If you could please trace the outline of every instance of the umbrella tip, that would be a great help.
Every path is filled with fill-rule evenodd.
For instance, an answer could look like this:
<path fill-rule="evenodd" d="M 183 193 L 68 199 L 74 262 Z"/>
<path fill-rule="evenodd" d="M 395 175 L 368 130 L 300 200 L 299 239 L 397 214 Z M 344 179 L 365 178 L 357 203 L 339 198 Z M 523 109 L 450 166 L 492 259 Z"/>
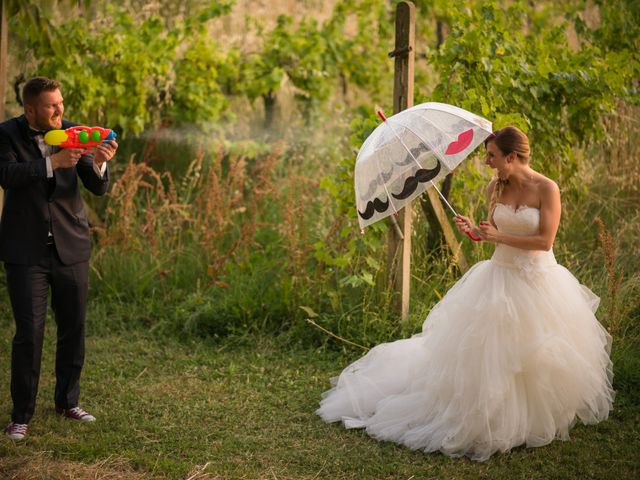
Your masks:
<path fill-rule="evenodd" d="M 387 119 L 384 113 L 379 105 L 375 105 L 375 109 L 376 113 L 382 120 L 386 122 Z"/>

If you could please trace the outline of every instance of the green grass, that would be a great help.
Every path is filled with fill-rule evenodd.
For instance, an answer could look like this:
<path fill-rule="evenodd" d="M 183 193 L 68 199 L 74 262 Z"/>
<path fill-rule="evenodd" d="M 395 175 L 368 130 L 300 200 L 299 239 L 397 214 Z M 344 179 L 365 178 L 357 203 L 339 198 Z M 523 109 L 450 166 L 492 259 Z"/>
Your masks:
<path fill-rule="evenodd" d="M 23 444 L 0 438 L 0 478 L 161 478 L 178 479 L 195 478 L 352 479 L 374 478 L 405 479 L 631 479 L 640 477 L 640 401 L 628 391 L 619 392 L 611 419 L 596 426 L 575 426 L 569 442 L 557 441 L 546 447 L 534 449 L 518 448 L 508 454 L 495 455 L 483 464 L 410 450 L 393 444 L 374 441 L 361 431 L 348 431 L 337 425 L 327 425 L 314 415 L 321 393 L 329 387 L 328 380 L 359 355 L 355 350 L 347 353 L 289 347 L 276 338 L 228 338 L 220 342 L 160 340 L 141 331 L 88 337 L 81 405 L 99 417 L 95 424 L 83 425 L 57 417 L 52 410 L 55 330 L 48 326 L 37 411 L 31 423 L 29 437 Z M 0 320 L 0 374 L 2 415 L 8 419 L 10 412 L 9 379 L 10 346 L 13 327 L 5 309 Z"/>

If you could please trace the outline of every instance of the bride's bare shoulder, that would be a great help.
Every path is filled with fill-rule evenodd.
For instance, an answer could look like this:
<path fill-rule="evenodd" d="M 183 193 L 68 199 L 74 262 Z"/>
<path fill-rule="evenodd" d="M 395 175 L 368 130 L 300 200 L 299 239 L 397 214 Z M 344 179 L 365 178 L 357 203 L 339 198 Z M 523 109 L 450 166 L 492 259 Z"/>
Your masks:
<path fill-rule="evenodd" d="M 559 191 L 559 187 L 555 181 L 545 176 L 540 174 L 538 183 L 541 190 L 544 190 L 550 192 Z"/>
<path fill-rule="evenodd" d="M 541 199 L 559 198 L 560 194 L 560 189 L 555 181 L 541 174 L 540 173 L 537 181 L 538 191 Z"/>

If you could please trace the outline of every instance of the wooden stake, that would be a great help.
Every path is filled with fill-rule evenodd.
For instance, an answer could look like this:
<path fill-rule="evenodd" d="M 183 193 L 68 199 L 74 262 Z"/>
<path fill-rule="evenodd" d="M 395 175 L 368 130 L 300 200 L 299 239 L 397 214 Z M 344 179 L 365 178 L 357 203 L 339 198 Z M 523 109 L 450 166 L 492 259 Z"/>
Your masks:
<path fill-rule="evenodd" d="M 469 269 L 468 263 L 461 249 L 461 244 L 457 239 L 453 229 L 448 219 L 449 212 L 444 209 L 442 202 L 436 191 L 432 188 L 428 188 L 426 193 L 428 200 L 422 203 L 423 208 L 430 207 L 430 212 L 438 223 L 432 222 L 431 225 L 439 225 L 445 241 L 451 250 L 454 260 L 463 272 Z"/>
<path fill-rule="evenodd" d="M 427 198 L 421 198 L 421 204 L 423 212 L 428 223 L 433 232 L 432 237 L 435 240 L 443 238 L 453 255 L 455 261 L 462 272 L 468 270 L 469 266 L 465 256 L 461 249 L 461 243 L 458 241 L 450 222 L 448 215 L 451 215 L 443 206 L 440 198 L 433 188 L 427 188 Z"/>
<path fill-rule="evenodd" d="M 432 189 L 428 189 L 428 195 L 420 197 L 420 203 L 425 217 L 430 229 L 428 233 L 427 242 L 428 246 L 433 248 L 443 239 L 453 254 L 454 260 L 463 273 L 468 269 L 468 263 L 461 249 L 461 245 L 458 241 L 447 215 L 449 214 L 444 208 L 441 200 L 438 196 Z M 442 44 L 445 38 L 445 31 L 443 22 L 439 20 L 436 23 L 436 47 L 439 48 Z M 441 191 L 447 198 L 452 182 L 452 175 L 450 172 L 446 177 L 442 185 Z"/>
<path fill-rule="evenodd" d="M 397 4 L 396 17 L 396 27 L 395 50 L 388 55 L 395 58 L 393 105 L 394 114 L 413 106 L 414 86 L 414 50 L 415 28 L 415 5 L 411 2 L 403 1 Z M 402 234 L 403 238 L 396 234 L 394 226 L 390 225 L 388 236 L 388 244 L 387 263 L 388 281 L 392 283 L 395 296 L 400 299 L 400 305 L 401 320 L 406 321 L 409 315 L 410 293 L 410 265 L 412 226 L 412 206 L 409 202 L 398 214 L 397 221 Z"/>

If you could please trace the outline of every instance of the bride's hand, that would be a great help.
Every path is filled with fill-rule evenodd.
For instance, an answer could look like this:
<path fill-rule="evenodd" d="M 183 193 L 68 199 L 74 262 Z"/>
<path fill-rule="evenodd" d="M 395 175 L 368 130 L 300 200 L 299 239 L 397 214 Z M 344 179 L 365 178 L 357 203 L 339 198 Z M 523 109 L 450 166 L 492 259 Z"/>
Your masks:
<path fill-rule="evenodd" d="M 472 240 L 477 241 L 481 240 L 479 228 L 474 225 L 473 221 L 466 217 L 459 215 L 458 214 L 455 218 L 456 225 L 460 232 L 467 234 Z"/>
<path fill-rule="evenodd" d="M 478 228 L 473 224 L 473 221 L 468 218 L 461 215 L 456 215 L 454 218 L 457 227 L 460 232 L 465 234 L 470 233 L 474 234 Z"/>
<path fill-rule="evenodd" d="M 499 243 L 499 233 L 497 229 L 490 223 L 485 221 L 482 221 L 478 230 L 478 234 L 480 238 L 484 241 L 495 243 Z"/>

